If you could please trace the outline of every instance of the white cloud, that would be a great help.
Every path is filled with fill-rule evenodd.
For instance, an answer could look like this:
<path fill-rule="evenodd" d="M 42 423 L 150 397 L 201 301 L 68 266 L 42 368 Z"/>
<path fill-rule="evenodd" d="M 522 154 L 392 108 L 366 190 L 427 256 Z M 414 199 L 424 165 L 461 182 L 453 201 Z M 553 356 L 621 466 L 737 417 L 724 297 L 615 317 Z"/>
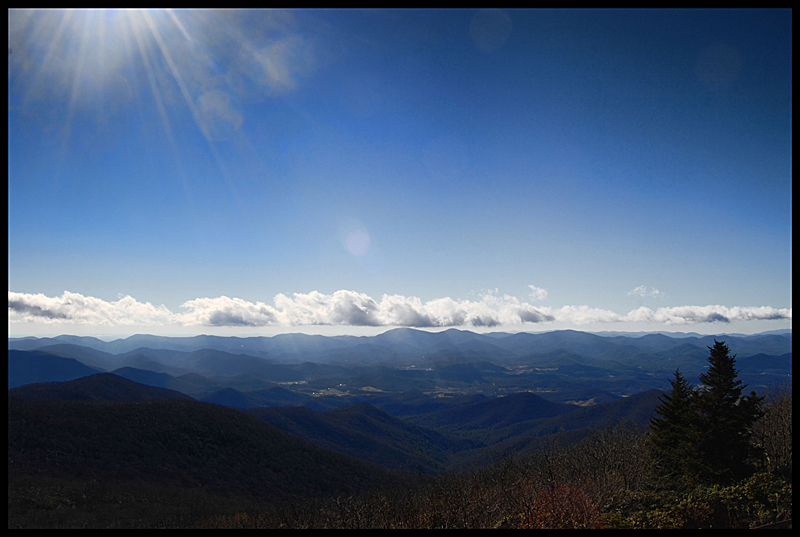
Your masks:
<path fill-rule="evenodd" d="M 655 311 L 645 307 L 631 311 L 623 320 L 638 322 L 647 322 L 672 325 L 677 324 L 681 325 L 702 323 L 719 322 L 727 323 L 737 321 L 776 320 L 792 320 L 792 309 L 778 309 L 770 307 L 727 307 L 719 305 L 708 305 L 706 306 L 691 306 L 665 307 L 659 308 Z"/>
<path fill-rule="evenodd" d="M 529 295 L 532 300 L 536 301 L 540 300 L 544 300 L 547 298 L 548 294 L 547 290 L 537 287 L 533 285 L 529 285 L 531 292 Z"/>
<path fill-rule="evenodd" d="M 648 289 L 645 285 L 641 285 L 626 293 L 628 296 L 637 295 L 637 296 L 646 297 L 663 298 L 665 294 L 654 288 Z"/>
<path fill-rule="evenodd" d="M 592 323 L 607 323 L 620 322 L 623 317 L 613 311 L 585 306 L 565 306 L 555 311 L 554 314 L 556 320 L 570 324 L 581 325 Z"/>
<path fill-rule="evenodd" d="M 253 303 L 237 298 L 223 296 L 215 298 L 201 298 L 188 301 L 180 306 L 190 311 L 173 316 L 176 322 L 185 325 L 222 326 L 264 326 L 280 324 L 277 311 L 272 307 L 260 302 Z"/>
<path fill-rule="evenodd" d="M 642 285 L 641 285 L 628 292 L 628 296 L 635 295 L 642 296 L 642 297 L 646 296 L 646 286 Z"/>
<path fill-rule="evenodd" d="M 295 325 L 342 325 L 365 326 L 379 326 L 383 324 L 380 318 L 378 304 L 368 295 L 346 290 L 340 290 L 330 295 L 326 295 L 317 291 L 306 294 L 296 293 L 290 298 L 283 294 L 278 294 L 274 300 L 277 307 L 280 311 L 279 315 L 284 324 Z"/>
<path fill-rule="evenodd" d="M 61 297 L 48 297 L 42 294 L 8 293 L 9 323 L 25 322 L 91 324 L 108 326 L 177 324 L 185 326 L 240 327 L 318 325 L 440 327 L 472 326 L 477 327 L 509 326 L 555 322 L 579 326 L 594 323 L 614 323 L 625 322 L 676 325 L 767 320 L 792 320 L 792 310 L 767 307 L 728 307 L 719 305 L 663 307 L 655 310 L 642 306 L 623 315 L 609 310 L 582 305 L 569 305 L 557 308 L 535 306 L 508 295 L 501 295 L 494 291 L 485 292 L 478 300 L 456 300 L 446 297 L 423 302 L 420 298 L 397 295 L 383 295 L 380 302 L 365 294 L 347 290 L 339 290 L 330 295 L 315 291 L 309 293 L 279 294 L 274 297 L 274 305 L 223 296 L 190 300 L 182 304 L 183 313 L 173 313 L 165 307 L 139 302 L 128 295 L 112 302 L 65 291 Z"/>
<path fill-rule="evenodd" d="M 48 297 L 42 294 L 15 293 L 8 291 L 8 308 L 9 322 L 29 322 L 90 324 L 111 326 L 116 325 L 161 325 L 171 322 L 173 315 L 164 305 L 156 307 L 149 303 L 142 303 L 129 296 L 123 296 L 119 300 L 110 302 L 100 299 L 66 291 L 59 297 Z"/>
<path fill-rule="evenodd" d="M 279 316 L 286 324 L 295 325 L 322 324 L 368 326 L 411 326 L 416 327 L 481 326 L 496 326 L 502 324 L 520 324 L 524 322 L 540 322 L 554 319 L 533 306 L 521 303 L 515 298 L 507 295 L 500 297 L 492 293 L 486 293 L 477 301 L 458 301 L 448 297 L 423 302 L 417 297 L 408 297 L 400 295 L 383 295 L 380 303 L 365 294 L 342 290 L 329 295 L 316 292 L 305 294 L 295 293 L 292 299 L 280 293 L 275 298 L 275 304 L 280 311 Z"/>

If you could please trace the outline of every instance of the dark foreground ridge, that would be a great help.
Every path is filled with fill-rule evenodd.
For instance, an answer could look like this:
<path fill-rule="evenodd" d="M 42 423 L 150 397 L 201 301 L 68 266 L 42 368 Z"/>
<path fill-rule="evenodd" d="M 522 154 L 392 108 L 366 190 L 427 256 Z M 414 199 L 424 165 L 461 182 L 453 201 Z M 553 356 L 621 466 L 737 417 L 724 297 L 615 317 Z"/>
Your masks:
<path fill-rule="evenodd" d="M 224 495 L 230 494 L 272 500 L 355 491 L 398 482 L 398 476 L 388 470 L 318 446 L 235 410 L 200 402 L 173 399 L 127 402 L 24 400 L 8 396 L 9 457 L 9 483 L 39 475 L 58 478 L 108 482 L 153 482 L 164 486 L 203 490 Z"/>

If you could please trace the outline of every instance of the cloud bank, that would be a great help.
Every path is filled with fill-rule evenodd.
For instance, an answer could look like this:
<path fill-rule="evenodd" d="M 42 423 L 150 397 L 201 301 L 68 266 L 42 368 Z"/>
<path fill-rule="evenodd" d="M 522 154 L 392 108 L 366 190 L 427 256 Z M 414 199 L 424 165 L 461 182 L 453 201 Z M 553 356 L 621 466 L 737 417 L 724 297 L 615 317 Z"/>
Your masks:
<path fill-rule="evenodd" d="M 42 294 L 15 293 L 8 291 L 8 308 L 9 322 L 25 322 L 91 324 L 108 326 L 127 325 L 163 325 L 173 322 L 174 314 L 164 306 L 157 307 L 147 303 L 142 303 L 129 296 L 120 297 L 117 301 L 110 302 L 100 299 L 66 291 L 59 297 L 48 297 Z"/>
<path fill-rule="evenodd" d="M 181 326 L 244 327 L 320 325 L 359 326 L 397 326 L 423 328 L 468 326 L 479 327 L 510 326 L 528 324 L 562 323 L 579 326 L 594 323 L 616 323 L 625 322 L 679 325 L 767 320 L 792 320 L 792 310 L 767 307 L 728 307 L 720 305 L 664 307 L 654 309 L 642 307 L 623 314 L 600 308 L 569 305 L 558 308 L 535 306 L 508 295 L 488 291 L 477 300 L 457 300 L 447 297 L 423 302 L 420 298 L 397 295 L 383 295 L 379 302 L 366 294 L 342 289 L 329 295 L 315 291 L 309 293 L 279 294 L 274 297 L 274 305 L 223 296 L 190 300 L 181 305 L 183 312 L 175 313 L 165 307 L 140 302 L 129 296 L 123 296 L 114 302 L 66 291 L 59 297 L 48 297 L 42 294 L 8 292 L 8 309 L 9 323 L 33 322 L 46 324 L 63 323 L 109 326 L 143 326 L 176 324 Z"/>

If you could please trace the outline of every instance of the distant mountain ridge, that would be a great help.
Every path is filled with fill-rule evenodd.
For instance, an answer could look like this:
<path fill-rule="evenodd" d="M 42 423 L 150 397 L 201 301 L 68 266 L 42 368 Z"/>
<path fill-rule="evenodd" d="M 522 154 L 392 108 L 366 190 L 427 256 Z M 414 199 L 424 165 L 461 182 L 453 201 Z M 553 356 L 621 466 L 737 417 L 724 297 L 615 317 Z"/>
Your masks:
<path fill-rule="evenodd" d="M 296 394 L 293 402 L 321 410 L 361 402 L 373 402 L 377 397 L 414 391 L 426 393 L 429 397 L 480 393 L 494 398 L 519 392 L 546 393 L 551 400 L 591 404 L 652 389 L 664 389 L 678 367 L 688 379 L 699 376 L 707 366 L 708 349 L 719 336 L 669 335 L 653 333 L 631 337 L 623 335 L 601 335 L 571 330 L 536 333 L 505 333 L 483 334 L 454 329 L 433 332 L 400 327 L 376 336 L 324 336 L 297 334 L 250 338 L 207 336 L 177 338 L 142 335 L 107 342 L 91 337 L 61 336 L 54 338 L 9 338 L 9 388 L 29 383 L 71 379 L 104 371 L 158 387 L 176 389 L 193 397 L 239 407 L 271 406 L 276 402 L 253 392 L 279 387 Z M 791 332 L 725 337 L 726 343 L 737 356 L 744 382 L 761 392 L 779 384 L 791 384 Z M 42 359 L 52 364 L 42 368 Z"/>
<path fill-rule="evenodd" d="M 455 329 L 433 332 L 408 328 L 396 328 L 375 336 L 329 336 L 298 334 L 284 334 L 272 336 L 234 337 L 200 335 L 188 337 L 174 337 L 140 334 L 107 342 L 93 337 L 64 335 L 50 338 L 8 338 L 9 349 L 32 350 L 50 345 L 69 344 L 81 346 L 116 355 L 128 353 L 143 348 L 189 352 L 204 349 L 211 349 L 236 354 L 245 354 L 261 358 L 280 358 L 283 363 L 293 357 L 306 361 L 324 361 L 329 353 L 365 345 L 399 350 L 404 355 L 431 353 L 475 342 L 517 353 L 534 352 L 543 353 L 556 347 L 579 352 L 588 348 L 595 352 L 621 344 L 641 347 L 643 343 L 640 339 L 663 335 L 662 342 L 672 341 L 675 346 L 688 343 L 704 349 L 707 345 L 713 346 L 714 339 L 726 338 L 731 348 L 740 348 L 739 354 L 763 352 L 770 354 L 791 352 L 791 330 L 749 335 L 693 335 L 689 333 L 671 336 L 667 333 L 646 333 L 632 336 L 611 332 L 605 335 L 569 330 L 533 333 L 521 332 L 514 334 L 483 334 Z M 770 351 L 751 351 L 753 347 L 771 346 Z"/>

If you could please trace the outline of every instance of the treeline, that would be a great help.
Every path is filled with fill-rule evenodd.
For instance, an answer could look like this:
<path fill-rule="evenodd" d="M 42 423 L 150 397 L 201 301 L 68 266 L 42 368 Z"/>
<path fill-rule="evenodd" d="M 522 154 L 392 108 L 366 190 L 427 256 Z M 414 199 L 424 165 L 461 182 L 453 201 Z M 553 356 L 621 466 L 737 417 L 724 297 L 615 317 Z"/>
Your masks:
<path fill-rule="evenodd" d="M 764 396 L 742 394 L 746 387 L 737 378 L 735 359 L 723 343 L 717 342 L 711 352 L 708 371 L 700 377 L 701 387 L 694 387 L 676 371 L 672 392 L 664 395 L 649 428 L 639 428 L 623 423 L 595 431 L 578 442 L 564 442 L 565 435 L 552 435 L 536 452 L 506 457 L 487 467 L 426 479 L 423 484 L 344 496 L 289 502 L 227 516 L 207 518 L 200 526 L 206 528 L 590 528 L 751 528 L 792 519 L 792 461 L 791 450 L 792 396 L 790 387 Z"/>

